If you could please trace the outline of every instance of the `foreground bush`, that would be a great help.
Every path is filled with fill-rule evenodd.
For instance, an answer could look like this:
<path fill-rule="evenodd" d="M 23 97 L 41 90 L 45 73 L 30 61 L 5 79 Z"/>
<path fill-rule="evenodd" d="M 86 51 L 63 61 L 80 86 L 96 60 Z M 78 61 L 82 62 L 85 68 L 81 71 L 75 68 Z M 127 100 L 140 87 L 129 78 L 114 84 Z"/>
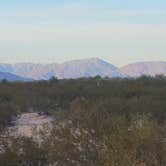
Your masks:
<path fill-rule="evenodd" d="M 2 128 L 9 125 L 13 117 L 22 112 L 31 111 L 36 111 L 51 115 L 56 119 L 53 123 L 53 129 L 48 137 L 47 130 L 41 132 L 42 141 L 36 143 L 33 139 L 21 138 L 17 139 L 9 137 L 7 140 L 0 140 L 1 145 L 0 161 L 0 165 L 5 166 L 24 166 L 47 166 L 51 165 L 64 166 L 150 166 L 166 166 L 166 101 L 166 79 L 159 77 L 155 79 L 150 77 L 143 77 L 135 80 L 123 79 L 103 79 L 99 78 L 91 79 L 69 80 L 63 80 L 47 82 L 12 84 L 0 84 L 0 124 Z"/>

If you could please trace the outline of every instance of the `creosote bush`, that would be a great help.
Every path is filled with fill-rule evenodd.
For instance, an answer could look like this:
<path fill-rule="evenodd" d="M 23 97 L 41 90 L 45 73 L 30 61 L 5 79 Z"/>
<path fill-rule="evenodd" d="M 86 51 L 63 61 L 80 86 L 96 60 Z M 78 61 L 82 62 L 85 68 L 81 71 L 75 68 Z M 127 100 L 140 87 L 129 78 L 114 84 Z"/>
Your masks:
<path fill-rule="evenodd" d="M 42 142 L 37 142 L 30 138 L 21 138 L 17 139 L 9 137 L 7 141 L 0 139 L 1 146 L 0 157 L 0 165 L 5 166 L 47 166 L 51 165 L 60 166 L 147 166 L 165 166 L 166 164 L 166 83 L 165 77 L 159 75 L 155 78 L 143 76 L 137 79 L 123 79 L 117 78 L 113 79 L 91 78 L 87 79 L 83 78 L 75 80 L 58 80 L 54 78 L 49 81 L 45 81 L 26 83 L 0 83 L 0 133 L 11 124 L 13 118 L 22 113 L 34 111 L 42 112 L 55 118 L 50 135 L 47 135 L 47 129 L 42 132 Z"/>

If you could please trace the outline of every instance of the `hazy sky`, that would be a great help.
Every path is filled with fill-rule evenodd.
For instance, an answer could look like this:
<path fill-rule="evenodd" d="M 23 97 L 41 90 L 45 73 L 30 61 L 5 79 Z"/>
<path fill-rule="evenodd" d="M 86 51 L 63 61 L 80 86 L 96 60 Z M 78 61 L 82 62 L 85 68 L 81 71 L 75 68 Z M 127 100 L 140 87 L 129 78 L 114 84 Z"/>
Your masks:
<path fill-rule="evenodd" d="M 17 62 L 33 62 L 37 63 L 60 62 L 75 59 L 94 57 L 99 57 L 119 66 L 136 61 L 150 61 L 154 60 L 161 61 L 166 61 L 166 0 L 82 0 L 0 0 L 0 62 L 14 63 Z"/>

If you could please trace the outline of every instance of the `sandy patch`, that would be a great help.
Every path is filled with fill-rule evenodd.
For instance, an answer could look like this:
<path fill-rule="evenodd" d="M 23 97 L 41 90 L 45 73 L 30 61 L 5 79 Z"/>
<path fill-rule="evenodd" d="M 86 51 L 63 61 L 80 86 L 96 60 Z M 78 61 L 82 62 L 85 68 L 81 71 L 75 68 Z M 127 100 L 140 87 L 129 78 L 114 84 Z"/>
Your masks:
<path fill-rule="evenodd" d="M 45 115 L 41 115 L 37 113 L 23 113 L 25 114 L 21 114 L 14 122 L 14 126 L 9 128 L 11 136 L 12 135 L 17 136 L 34 137 L 38 137 L 40 131 L 44 129 L 45 128 L 51 128 L 51 123 L 53 120 L 54 119 L 50 117 Z"/>

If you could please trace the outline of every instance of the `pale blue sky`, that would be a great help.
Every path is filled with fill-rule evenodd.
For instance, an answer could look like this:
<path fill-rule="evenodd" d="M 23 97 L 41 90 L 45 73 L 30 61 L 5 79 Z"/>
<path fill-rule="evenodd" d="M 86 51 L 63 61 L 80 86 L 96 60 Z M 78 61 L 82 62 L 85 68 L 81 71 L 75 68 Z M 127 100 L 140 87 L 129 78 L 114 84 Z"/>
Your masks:
<path fill-rule="evenodd" d="M 94 57 L 98 57 L 106 60 L 116 65 L 120 66 L 137 61 L 166 61 L 166 49 L 165 45 L 166 41 L 166 0 L 138 0 L 140 1 L 129 0 L 59 0 L 0 0 L 0 62 L 10 63 L 23 62 L 48 63 L 59 62 L 68 61 L 66 60 Z"/>

